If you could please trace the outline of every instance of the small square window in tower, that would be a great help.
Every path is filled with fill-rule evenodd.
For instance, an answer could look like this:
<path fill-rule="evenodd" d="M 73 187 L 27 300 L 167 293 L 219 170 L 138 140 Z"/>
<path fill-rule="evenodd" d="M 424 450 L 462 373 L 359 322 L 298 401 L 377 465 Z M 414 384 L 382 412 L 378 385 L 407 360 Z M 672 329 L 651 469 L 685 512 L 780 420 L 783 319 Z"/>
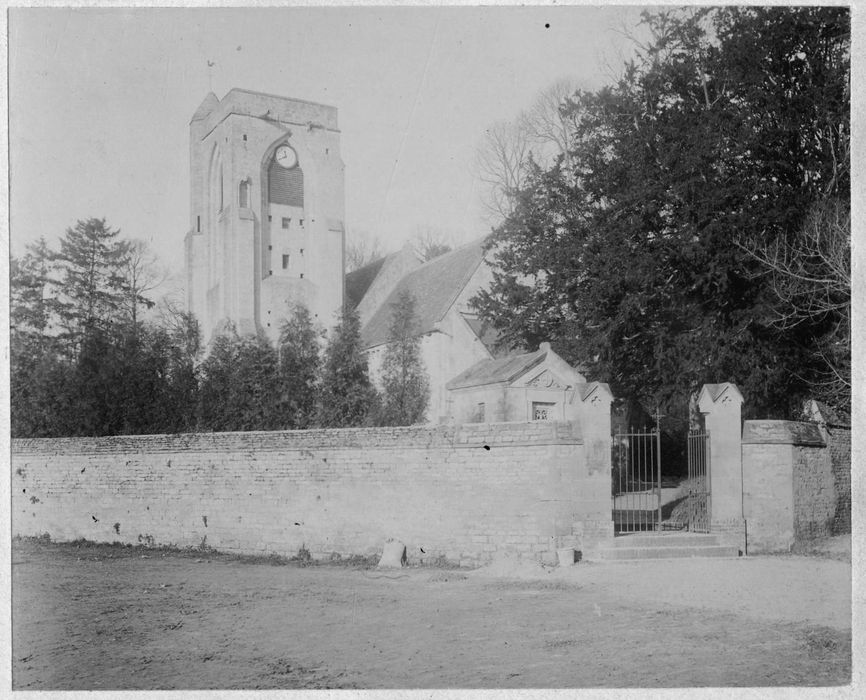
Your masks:
<path fill-rule="evenodd" d="M 283 254 L 282 257 L 282 269 L 286 270 L 287 268 L 288 270 L 289 262 L 289 257 L 291 257 L 287 254 Z"/>
<path fill-rule="evenodd" d="M 282 224 L 282 229 L 289 229 L 290 223 L 290 218 L 288 217 L 282 217 L 281 226 Z"/>

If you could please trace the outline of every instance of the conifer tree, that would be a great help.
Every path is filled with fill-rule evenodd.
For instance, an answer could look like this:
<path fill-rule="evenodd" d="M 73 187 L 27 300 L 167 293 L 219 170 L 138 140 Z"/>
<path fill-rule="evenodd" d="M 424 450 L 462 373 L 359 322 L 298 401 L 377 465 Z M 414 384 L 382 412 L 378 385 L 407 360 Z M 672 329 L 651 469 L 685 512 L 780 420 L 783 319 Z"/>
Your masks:
<path fill-rule="evenodd" d="M 154 342 L 163 348 L 162 353 L 166 358 L 165 373 L 166 386 L 163 401 L 163 409 L 171 432 L 187 432 L 195 429 L 199 386 L 199 370 L 198 363 L 201 352 L 201 333 L 199 324 L 192 314 L 171 308 L 171 304 L 166 304 Z"/>
<path fill-rule="evenodd" d="M 124 402 L 128 377 L 122 341 L 98 325 L 93 325 L 82 336 L 74 362 L 70 382 L 71 394 L 66 397 L 67 410 L 66 430 L 70 435 L 93 436 L 111 435 L 134 432 L 125 422 L 124 417 L 126 407 Z M 133 364 L 134 360 L 130 358 L 129 364 Z"/>
<path fill-rule="evenodd" d="M 199 425 L 201 430 L 218 431 L 232 430 L 234 425 L 233 414 L 236 394 L 235 377 L 235 369 L 237 365 L 239 340 L 234 324 L 228 324 L 221 332 L 217 332 L 211 341 L 208 354 L 201 366 L 201 380 L 199 392 Z"/>
<path fill-rule="evenodd" d="M 417 334 L 416 301 L 409 291 L 403 290 L 392 305 L 392 319 L 389 331 L 389 342 L 386 349 L 382 367 L 382 403 L 378 422 L 384 425 L 411 425 L 424 420 L 430 394 L 429 383 L 420 354 L 420 338 Z"/>
<path fill-rule="evenodd" d="M 110 228 L 104 219 L 91 218 L 85 221 L 79 220 L 74 227 L 67 229 L 56 258 L 62 273 L 62 296 L 58 299 L 57 310 L 73 353 L 79 348 L 86 333 L 97 327 L 106 330 L 121 318 L 124 293 L 123 267 L 126 261 L 127 247 L 119 237 L 119 230 Z"/>
<path fill-rule="evenodd" d="M 201 381 L 199 393 L 199 424 L 201 429 L 216 431 L 239 431 L 270 430 L 279 427 L 279 418 L 276 405 L 276 374 L 277 362 L 276 351 L 262 331 L 244 336 L 238 334 L 234 325 L 230 323 L 212 339 L 210 352 L 201 367 Z"/>
<path fill-rule="evenodd" d="M 12 258 L 10 262 L 10 324 L 13 337 L 31 340 L 39 345 L 44 342 L 50 315 L 50 291 L 53 254 L 43 236 L 37 243 L 30 245 L 22 258 Z"/>
<path fill-rule="evenodd" d="M 352 427 L 365 425 L 373 414 L 378 398 L 377 394 L 369 379 L 367 361 L 361 351 L 360 321 L 356 311 L 346 308 L 343 312 L 339 325 L 334 328 L 326 350 L 322 377 L 318 421 L 322 427 Z"/>
<path fill-rule="evenodd" d="M 200 342 L 198 326 L 188 314 L 176 313 L 165 316 L 158 322 L 142 320 L 136 309 L 154 306 L 145 294 L 156 284 L 150 268 L 155 262 L 142 244 L 126 242 L 100 218 L 80 221 L 66 232 L 59 255 L 42 240 L 28 248 L 24 257 L 11 259 L 10 292 L 11 433 L 16 437 L 48 437 L 176 432 L 195 428 L 197 390 L 197 364 Z"/>
<path fill-rule="evenodd" d="M 289 429 L 302 429 L 312 426 L 316 417 L 316 383 L 320 365 L 320 351 L 319 342 L 321 333 L 314 324 L 309 310 L 304 305 L 297 305 L 289 318 L 285 320 L 281 328 L 278 353 L 278 383 L 277 414 L 279 418 L 279 427 Z"/>
<path fill-rule="evenodd" d="M 279 416 L 277 410 L 277 354 L 273 346 L 260 328 L 256 333 L 242 336 L 238 345 L 234 384 L 236 393 L 233 397 L 236 415 L 231 430 L 245 431 L 273 430 L 279 427 Z"/>
<path fill-rule="evenodd" d="M 55 434 L 60 416 L 53 398 L 63 389 L 66 370 L 58 355 L 56 339 L 50 335 L 53 254 L 43 237 L 35 244 L 28 247 L 24 257 L 10 259 L 10 383 L 11 433 L 13 437 L 47 437 Z"/>

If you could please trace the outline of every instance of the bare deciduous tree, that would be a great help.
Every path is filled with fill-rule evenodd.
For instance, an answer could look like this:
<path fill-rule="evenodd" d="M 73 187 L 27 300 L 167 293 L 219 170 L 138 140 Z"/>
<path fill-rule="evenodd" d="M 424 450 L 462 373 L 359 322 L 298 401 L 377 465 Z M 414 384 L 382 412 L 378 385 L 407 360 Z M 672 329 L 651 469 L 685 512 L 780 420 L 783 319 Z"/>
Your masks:
<path fill-rule="evenodd" d="M 203 349 L 199 323 L 191 313 L 186 310 L 183 298 L 183 289 L 164 295 L 157 304 L 157 326 L 166 331 L 173 340 L 180 353 L 191 363 L 198 359 Z"/>
<path fill-rule="evenodd" d="M 483 194 L 483 204 L 491 218 L 497 222 L 506 218 L 513 210 L 515 194 L 522 188 L 530 148 L 528 136 L 518 120 L 515 124 L 504 121 L 497 122 L 485 131 L 484 139 L 476 154 L 476 167 L 479 179 L 487 189 Z"/>
<path fill-rule="evenodd" d="M 121 263 L 121 271 L 124 278 L 124 303 L 125 311 L 130 321 L 134 324 L 139 320 L 139 308 L 143 306 L 148 309 L 154 307 L 154 303 L 144 295 L 160 286 L 168 277 L 168 273 L 158 260 L 145 241 L 139 239 L 123 242 L 123 259 Z"/>
<path fill-rule="evenodd" d="M 374 237 L 363 231 L 359 231 L 352 236 L 352 240 L 346 243 L 346 272 L 351 272 L 361 268 L 385 255 L 381 242 L 378 237 Z"/>
<path fill-rule="evenodd" d="M 494 225 L 508 217 L 513 211 L 515 194 L 524 186 L 530 157 L 543 168 L 550 167 L 560 155 L 564 157 L 566 170 L 571 171 L 569 150 L 570 140 L 574 132 L 576 115 L 573 110 L 563 110 L 565 103 L 578 89 L 576 81 L 571 78 L 562 78 L 541 92 L 531 107 L 522 113 L 512 122 L 499 121 L 486 130 L 484 138 L 477 150 L 475 165 L 478 179 L 484 184 L 483 203 Z"/>
<path fill-rule="evenodd" d="M 412 240 L 416 253 L 423 263 L 449 252 L 454 248 L 453 243 L 454 237 L 430 226 L 426 226 L 417 228 Z"/>
<path fill-rule="evenodd" d="M 533 156 L 538 164 L 549 167 L 560 154 L 564 156 L 567 167 L 570 171 L 570 143 L 576 127 L 574 114 L 562 109 L 567 99 L 578 91 L 577 81 L 572 78 L 562 78 L 552 84 L 540 93 L 532 107 L 520 115 L 521 124 L 531 143 Z"/>
<path fill-rule="evenodd" d="M 814 338 L 814 350 L 824 369 L 817 378 L 810 380 L 817 397 L 837 407 L 850 407 L 851 376 L 850 370 L 851 293 L 850 242 L 851 219 L 849 206 L 834 200 L 827 200 L 814 209 L 799 234 L 792 240 L 778 240 L 763 246 L 737 244 L 765 266 L 773 277 L 773 288 L 779 300 L 775 324 L 784 330 L 804 325 L 824 330 L 823 335 Z"/>

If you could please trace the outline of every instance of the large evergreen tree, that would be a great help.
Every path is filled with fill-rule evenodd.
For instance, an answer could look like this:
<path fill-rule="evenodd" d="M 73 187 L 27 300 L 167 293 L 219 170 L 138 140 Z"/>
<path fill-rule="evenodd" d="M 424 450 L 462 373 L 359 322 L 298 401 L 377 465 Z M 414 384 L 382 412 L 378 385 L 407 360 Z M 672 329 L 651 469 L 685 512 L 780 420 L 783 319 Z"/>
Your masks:
<path fill-rule="evenodd" d="M 333 330 L 326 349 L 321 382 L 318 422 L 321 427 L 353 427 L 365 425 L 374 414 L 378 398 L 377 394 L 370 381 L 366 359 L 361 351 L 360 322 L 357 311 L 346 308 L 342 314 L 340 322 Z"/>
<path fill-rule="evenodd" d="M 144 261 L 149 257 L 143 245 L 127 243 L 101 219 L 88 219 L 69 229 L 61 242 L 60 254 L 50 249 L 44 240 L 28 248 L 24 256 L 11 260 L 11 420 L 13 437 L 42 437 L 173 432 L 194 427 L 197 386 L 195 365 L 199 342 L 197 325 L 189 318 L 175 325 L 143 320 L 137 310 L 154 305 L 145 293 L 154 285 Z"/>
<path fill-rule="evenodd" d="M 277 355 L 271 343 L 261 331 L 255 334 L 239 335 L 234 325 L 229 323 L 213 338 L 208 355 L 201 365 L 201 380 L 199 392 L 199 424 L 201 429 L 216 431 L 236 431 L 269 430 L 281 427 L 277 407 Z"/>
<path fill-rule="evenodd" d="M 13 437 L 25 436 L 44 437 L 54 435 L 58 429 L 61 414 L 56 403 L 57 396 L 64 393 L 66 370 L 62 362 L 56 337 L 51 334 L 53 253 L 43 238 L 29 247 L 22 257 L 10 259 L 10 383 L 11 433 Z"/>
<path fill-rule="evenodd" d="M 409 291 L 403 290 L 392 305 L 392 319 L 389 331 L 389 339 L 382 365 L 382 399 L 378 420 L 382 425 L 411 425 L 424 420 L 430 394 L 429 383 L 420 354 L 421 337 L 417 334 L 416 301 Z"/>
<path fill-rule="evenodd" d="M 849 51 L 849 11 L 844 8 L 794 7 L 729 7 L 645 15 L 654 40 L 616 84 L 591 93 L 579 92 L 562 106 L 575 128 L 568 156 L 546 171 L 534 167 L 512 213 L 491 240 L 498 269 L 491 289 L 476 299 L 480 312 L 503 332 L 503 337 L 531 347 L 548 338 L 565 359 L 590 365 L 593 376 L 611 382 L 614 392 L 667 412 L 684 412 L 688 395 L 705 382 L 735 381 L 746 395 L 746 410 L 764 415 L 789 416 L 818 370 L 812 346 L 822 330 L 811 321 L 784 329 L 774 322 L 778 301 L 771 278 L 748 248 L 797 238 L 812 208 L 831 197 L 848 207 Z"/>
<path fill-rule="evenodd" d="M 201 353 L 201 334 L 199 324 L 189 312 L 167 310 L 163 315 L 152 342 L 158 349 L 159 355 L 166 358 L 163 373 L 164 386 L 162 402 L 162 409 L 167 425 L 171 426 L 167 432 L 187 432 L 196 429 L 199 385 L 199 357 Z"/>
<path fill-rule="evenodd" d="M 249 334 L 241 337 L 237 350 L 237 361 L 234 380 L 235 394 L 232 398 L 237 416 L 236 421 L 231 429 L 240 431 L 263 430 L 271 430 L 281 427 L 277 402 L 278 398 L 277 377 L 277 354 L 272 344 L 260 328 L 256 334 Z"/>
<path fill-rule="evenodd" d="M 279 418 L 280 427 L 286 429 L 302 429 L 310 427 L 315 422 L 317 381 L 320 365 L 320 341 L 321 333 L 316 327 L 309 311 L 304 305 L 298 305 L 281 327 L 279 342 L 277 414 Z"/>
<path fill-rule="evenodd" d="M 87 334 L 95 328 L 108 332 L 123 318 L 124 282 L 123 269 L 126 263 L 127 247 L 119 236 L 119 230 L 110 228 L 104 219 L 91 218 L 85 221 L 79 220 L 74 227 L 68 229 L 60 243 L 60 251 L 56 258 L 62 275 L 61 284 L 62 294 L 57 296 L 57 309 L 66 338 L 70 343 L 73 354 L 78 351 Z"/>
<path fill-rule="evenodd" d="M 237 395 L 235 372 L 237 366 L 239 338 L 234 325 L 228 325 L 212 337 L 206 358 L 202 361 L 199 394 L 199 426 L 202 430 L 219 431 L 230 431 L 236 425 L 235 402 Z"/>

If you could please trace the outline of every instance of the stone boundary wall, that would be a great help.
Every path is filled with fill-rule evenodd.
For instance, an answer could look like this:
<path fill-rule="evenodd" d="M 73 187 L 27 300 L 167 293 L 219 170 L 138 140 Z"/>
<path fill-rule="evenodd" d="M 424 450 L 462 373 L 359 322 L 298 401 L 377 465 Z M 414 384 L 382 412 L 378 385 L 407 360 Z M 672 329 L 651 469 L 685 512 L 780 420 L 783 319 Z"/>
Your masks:
<path fill-rule="evenodd" d="M 587 459 L 579 426 L 571 423 L 510 423 L 457 426 L 168 435 L 12 440 L 12 533 L 24 536 L 49 535 L 60 542 L 77 539 L 150 545 L 207 546 L 226 551 L 294 555 L 304 546 L 315 557 L 379 553 L 386 538 L 403 540 L 410 560 L 419 562 L 440 557 L 464 564 L 483 563 L 502 550 L 553 562 L 557 545 L 578 534 L 577 547 L 591 547 L 612 535 L 609 492 L 610 469 Z"/>
<path fill-rule="evenodd" d="M 754 553 L 790 550 L 794 542 L 832 534 L 837 501 L 830 452 L 817 425 L 813 423 L 773 420 L 751 420 L 744 423 L 742 444 L 743 480 L 743 510 L 747 525 L 748 553 Z"/>
<path fill-rule="evenodd" d="M 829 447 L 836 493 L 836 501 L 833 528 L 833 534 L 848 534 L 852 533 L 851 514 L 852 510 L 851 491 L 851 427 L 839 426 L 826 426 L 822 432 Z"/>

